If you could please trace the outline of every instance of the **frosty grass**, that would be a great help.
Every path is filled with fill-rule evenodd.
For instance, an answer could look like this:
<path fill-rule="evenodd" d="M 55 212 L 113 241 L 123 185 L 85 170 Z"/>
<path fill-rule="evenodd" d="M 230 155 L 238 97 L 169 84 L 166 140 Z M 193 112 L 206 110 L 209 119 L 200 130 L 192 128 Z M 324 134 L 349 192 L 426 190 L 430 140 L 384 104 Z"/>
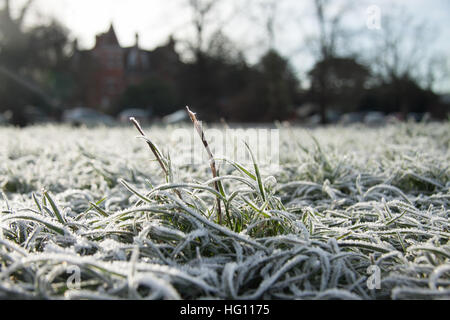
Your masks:
<path fill-rule="evenodd" d="M 450 125 L 446 123 L 402 124 L 373 128 L 359 126 L 319 128 L 310 130 L 280 126 L 280 167 L 276 169 L 217 160 L 223 191 L 215 191 L 208 162 L 194 166 L 188 164 L 173 166 L 167 179 L 145 143 L 131 125 L 120 128 L 76 129 L 64 126 L 37 126 L 21 129 L 0 127 L 0 248 L 0 298 L 77 299 L 346 299 L 450 299 L 450 231 L 449 214 L 450 192 Z M 144 127 L 148 136 L 160 149 L 168 161 L 179 156 L 184 146 L 170 139 L 171 127 Z M 370 289 L 367 284 L 374 266 L 380 267 L 380 289 Z M 222 226 L 217 223 L 217 196 L 222 204 Z M 78 269 L 80 284 L 71 278 Z"/>

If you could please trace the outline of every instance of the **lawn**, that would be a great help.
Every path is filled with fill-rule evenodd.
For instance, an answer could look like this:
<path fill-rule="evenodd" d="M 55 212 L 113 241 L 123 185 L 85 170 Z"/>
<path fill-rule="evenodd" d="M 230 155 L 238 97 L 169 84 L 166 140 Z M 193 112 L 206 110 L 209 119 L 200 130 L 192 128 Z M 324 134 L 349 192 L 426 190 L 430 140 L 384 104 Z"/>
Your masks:
<path fill-rule="evenodd" d="M 24 128 L 0 127 L 0 292 L 0 298 L 67 299 L 407 299 L 450 299 L 450 181 L 450 125 L 445 123 L 402 123 L 370 128 L 358 125 L 309 129 L 278 125 L 279 143 L 278 147 L 279 167 L 251 161 L 243 163 L 216 159 L 220 177 L 213 179 L 208 158 L 193 165 L 183 158 L 190 146 L 172 134 L 181 127 L 144 127 L 147 136 L 159 149 L 164 170 L 132 124 L 123 127 L 74 128 L 56 125 L 34 126 Z M 180 129 L 194 131 L 188 123 Z M 249 149 L 255 151 L 259 146 L 249 144 Z"/>

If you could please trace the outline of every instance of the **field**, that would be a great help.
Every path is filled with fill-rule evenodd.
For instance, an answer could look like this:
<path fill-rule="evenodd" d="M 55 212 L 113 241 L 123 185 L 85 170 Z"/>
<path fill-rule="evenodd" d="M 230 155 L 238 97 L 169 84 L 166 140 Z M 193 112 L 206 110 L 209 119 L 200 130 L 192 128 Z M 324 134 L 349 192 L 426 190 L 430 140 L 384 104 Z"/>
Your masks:
<path fill-rule="evenodd" d="M 306 129 L 279 125 L 279 167 L 216 160 L 220 176 L 213 181 L 208 161 L 193 166 L 177 159 L 187 147 L 171 136 L 172 127 L 144 127 L 147 136 L 161 151 L 166 174 L 144 140 L 136 138 L 139 134 L 132 125 L 114 128 L 75 128 L 53 125 L 22 128 L 0 127 L 0 298 L 31 299 L 375 299 L 450 299 L 450 181 L 450 127 L 448 123 L 403 123 L 376 128 L 359 126 Z M 217 203 L 221 206 L 220 224 Z"/>

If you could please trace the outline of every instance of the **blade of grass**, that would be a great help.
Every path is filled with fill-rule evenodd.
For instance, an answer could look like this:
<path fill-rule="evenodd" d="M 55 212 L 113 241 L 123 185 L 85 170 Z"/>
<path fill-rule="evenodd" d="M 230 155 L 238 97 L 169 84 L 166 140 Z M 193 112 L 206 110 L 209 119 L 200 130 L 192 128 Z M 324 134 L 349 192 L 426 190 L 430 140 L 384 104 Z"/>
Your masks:
<path fill-rule="evenodd" d="M 259 167 L 257 163 L 253 153 L 247 143 L 247 142 L 244 141 L 244 143 L 249 152 L 253 162 L 255 173 L 255 174 L 260 192 L 262 198 L 265 203 L 266 200 L 266 194 L 263 182 L 260 174 Z"/>
<path fill-rule="evenodd" d="M 155 144 L 149 139 L 147 137 L 140 125 L 139 123 L 134 117 L 130 117 L 130 120 L 135 126 L 142 136 L 141 138 L 143 138 L 146 142 L 152 152 L 155 156 L 161 167 L 166 177 L 169 175 L 168 171 L 163 161 L 161 152 L 159 150 Z"/>
<path fill-rule="evenodd" d="M 207 141 L 201 124 L 197 119 L 195 113 L 191 112 L 188 106 L 186 106 L 186 109 L 189 116 L 194 125 L 195 128 L 197 132 L 200 137 L 203 144 L 208 154 L 209 158 L 210 166 L 213 178 L 215 178 L 218 176 L 215 162 L 214 157 L 210 149 Z M 221 203 L 219 198 L 217 198 L 218 221 L 219 225 L 222 223 Z M 219 192 L 220 192 L 219 188 L 219 184 L 218 181 L 215 181 L 214 184 L 215 189 Z"/>
<path fill-rule="evenodd" d="M 66 222 L 61 213 L 58 207 L 47 191 L 45 191 L 44 194 L 45 197 L 49 202 L 57 219 L 60 223 L 65 224 Z"/>

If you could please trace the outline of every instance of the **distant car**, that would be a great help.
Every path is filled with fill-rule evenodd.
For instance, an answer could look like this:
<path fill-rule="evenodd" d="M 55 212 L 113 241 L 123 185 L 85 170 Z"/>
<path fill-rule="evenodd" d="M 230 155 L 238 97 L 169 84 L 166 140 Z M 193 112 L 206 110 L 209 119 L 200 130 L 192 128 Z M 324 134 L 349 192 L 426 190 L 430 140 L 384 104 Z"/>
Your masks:
<path fill-rule="evenodd" d="M 418 122 L 424 121 L 424 122 L 428 121 L 430 117 L 429 113 L 425 113 L 409 112 L 407 116 L 407 120 Z"/>
<path fill-rule="evenodd" d="M 317 126 L 315 125 L 320 125 L 322 121 L 321 115 L 319 113 L 315 113 L 305 118 L 303 118 L 306 125 Z M 330 124 L 337 123 L 340 118 L 340 114 L 332 110 L 327 110 L 326 115 L 326 122 Z"/>
<path fill-rule="evenodd" d="M 381 125 L 386 123 L 385 115 L 381 112 L 369 112 L 365 115 L 364 119 L 364 123 L 368 125 Z"/>
<path fill-rule="evenodd" d="M 391 113 L 387 115 L 386 114 L 385 121 L 388 124 L 398 124 L 401 120 L 401 116 L 399 114 L 395 113 Z"/>
<path fill-rule="evenodd" d="M 340 119 L 340 114 L 337 112 L 333 110 L 327 110 L 326 115 L 327 121 L 330 123 L 337 123 Z"/>
<path fill-rule="evenodd" d="M 181 109 L 177 111 L 162 118 L 162 122 L 166 124 L 171 124 L 180 122 L 188 119 L 188 115 L 185 109 Z"/>
<path fill-rule="evenodd" d="M 321 118 L 319 114 L 315 114 L 311 116 L 306 119 L 306 124 L 309 125 L 316 126 L 314 125 L 319 125 L 321 120 Z"/>
<path fill-rule="evenodd" d="M 64 122 L 69 123 L 73 125 L 80 125 L 93 126 L 101 124 L 106 125 L 114 125 L 115 123 L 114 118 L 108 115 L 99 112 L 93 109 L 82 107 L 78 107 L 73 109 L 67 110 L 63 113 L 63 117 L 62 118 Z"/>
<path fill-rule="evenodd" d="M 318 111 L 319 107 L 317 105 L 309 103 L 308 103 L 298 107 L 295 111 L 296 117 L 298 117 L 300 119 L 304 119 Z"/>
<path fill-rule="evenodd" d="M 441 95 L 439 99 L 440 102 L 444 104 L 450 104 L 450 94 L 443 94 L 445 95 Z"/>
<path fill-rule="evenodd" d="M 129 122 L 129 117 L 133 117 L 142 122 L 148 121 L 152 113 L 147 110 L 136 108 L 130 108 L 122 111 L 118 116 L 119 121 L 124 123 Z"/>
<path fill-rule="evenodd" d="M 54 119 L 52 119 L 40 108 L 36 106 L 29 105 L 24 108 L 24 115 L 27 120 L 27 123 L 32 124 L 50 122 Z"/>
<path fill-rule="evenodd" d="M 0 125 L 4 125 L 8 123 L 8 121 L 6 117 L 2 114 L 0 112 Z"/>
<path fill-rule="evenodd" d="M 351 112 L 349 113 L 343 114 L 339 121 L 341 124 L 345 124 L 360 123 L 364 121 L 365 114 L 362 112 Z"/>

